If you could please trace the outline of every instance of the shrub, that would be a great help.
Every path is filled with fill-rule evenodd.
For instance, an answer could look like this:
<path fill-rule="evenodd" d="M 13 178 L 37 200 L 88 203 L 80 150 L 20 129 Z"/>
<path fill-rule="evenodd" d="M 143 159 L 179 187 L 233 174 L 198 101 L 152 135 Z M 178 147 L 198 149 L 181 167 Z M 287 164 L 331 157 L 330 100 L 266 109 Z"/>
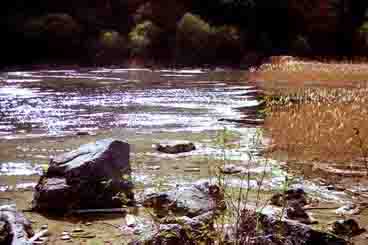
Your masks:
<path fill-rule="evenodd" d="M 105 30 L 101 31 L 97 37 L 89 41 L 87 45 L 88 45 L 89 59 L 94 64 L 111 64 L 119 62 L 126 58 L 127 48 L 126 39 L 118 32 L 114 30 Z"/>
<path fill-rule="evenodd" d="M 129 38 L 131 49 L 132 54 L 135 55 L 147 55 L 154 46 L 159 43 L 161 34 L 162 34 L 162 30 L 160 28 L 150 21 L 146 21 L 144 22 L 139 24 L 135 26 L 135 27 L 129 34 Z"/>
<path fill-rule="evenodd" d="M 182 17 L 177 26 L 176 37 L 176 47 L 177 55 L 186 62 L 199 62 L 208 61 L 212 56 L 212 50 L 208 48 L 211 47 L 210 42 L 212 33 L 210 25 L 203 20 L 198 16 L 188 13 Z"/>

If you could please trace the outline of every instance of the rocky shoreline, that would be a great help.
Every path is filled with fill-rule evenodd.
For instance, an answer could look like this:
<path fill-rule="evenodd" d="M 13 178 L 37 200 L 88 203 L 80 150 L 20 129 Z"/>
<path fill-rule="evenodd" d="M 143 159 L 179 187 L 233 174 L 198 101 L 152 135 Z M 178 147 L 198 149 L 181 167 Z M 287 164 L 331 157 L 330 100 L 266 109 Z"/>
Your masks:
<path fill-rule="evenodd" d="M 48 216 L 72 215 L 76 212 L 85 217 L 90 215 L 99 216 L 106 212 L 120 213 L 123 207 L 126 211 L 118 215 L 126 219 L 125 227 L 139 233 L 140 224 L 136 217 L 131 221 L 131 215 L 129 210 L 143 207 L 153 211 L 150 215 L 153 220 L 151 231 L 145 231 L 146 237 L 139 239 L 133 239 L 130 244 L 187 244 L 212 243 L 216 241 L 223 241 L 230 244 L 296 244 L 320 244 L 337 245 L 348 244 L 347 239 L 365 232 L 354 219 L 338 220 L 331 225 L 327 233 L 310 226 L 319 221 L 310 217 L 307 207 L 313 202 L 302 189 L 289 189 L 273 195 L 270 199 L 270 204 L 260 209 L 256 207 L 242 206 L 247 202 L 239 203 L 239 209 L 233 209 L 228 201 L 227 190 L 222 187 L 220 183 L 198 182 L 161 192 L 152 191 L 137 195 L 130 180 L 131 168 L 129 161 L 129 144 L 119 140 L 105 139 L 83 145 L 77 149 L 52 158 L 48 169 L 41 177 L 34 191 L 32 212 L 40 212 Z M 26 244 L 33 235 L 29 222 L 19 213 L 7 206 L 1 206 L 1 241 L 5 244 L 19 245 Z M 235 223 L 220 225 L 219 221 L 230 214 L 239 211 Z M 92 234 L 88 235 L 80 235 L 89 232 L 87 228 L 72 231 L 74 237 L 96 237 Z M 39 243 L 47 240 L 47 231 L 33 239 Z M 72 237 L 68 233 L 60 234 L 61 241 L 72 241 Z M 79 215 L 72 219 L 82 219 Z M 124 227 L 122 223 L 118 226 Z M 21 236 L 16 233 L 21 232 Z"/>

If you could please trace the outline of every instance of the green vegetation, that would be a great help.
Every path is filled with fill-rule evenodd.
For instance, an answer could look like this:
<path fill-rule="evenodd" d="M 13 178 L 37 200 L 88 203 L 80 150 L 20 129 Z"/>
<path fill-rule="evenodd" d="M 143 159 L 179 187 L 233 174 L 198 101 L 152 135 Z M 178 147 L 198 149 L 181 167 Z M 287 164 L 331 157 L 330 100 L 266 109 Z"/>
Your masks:
<path fill-rule="evenodd" d="M 129 38 L 131 46 L 131 53 L 134 57 L 136 55 L 145 56 L 149 55 L 152 50 L 160 41 L 161 36 L 162 34 L 162 30 L 156 25 L 150 21 L 146 21 L 144 22 L 139 24 L 135 26 L 133 30 L 129 33 Z"/>
<path fill-rule="evenodd" d="M 308 57 L 365 57 L 368 53 L 367 30 L 367 16 L 368 2 L 363 0 L 312 0 L 308 1 L 286 0 L 269 1 L 265 0 L 182 0 L 174 2 L 165 0 L 153 1 L 121 1 L 111 0 L 90 4 L 85 1 L 69 1 L 61 3 L 17 0 L 1 4 L 0 27 L 2 27 L 2 64 L 27 64 L 37 60 L 63 60 L 69 63 L 105 63 L 111 59 L 113 64 L 133 56 L 143 56 L 148 59 L 152 58 L 179 64 L 238 64 L 242 59 L 248 62 L 256 63 L 265 56 L 285 54 Z M 105 52 L 103 46 L 95 45 L 102 31 L 114 32 L 122 38 L 131 41 L 123 43 L 124 49 L 129 49 L 130 55 L 120 51 L 115 58 L 115 52 Z M 252 61 L 245 58 L 252 55 L 259 58 Z M 17 48 L 19 56 L 9 46 Z"/>
<path fill-rule="evenodd" d="M 188 61 L 195 60 L 199 61 L 200 63 L 208 61 L 213 57 L 213 51 L 210 47 L 211 37 L 212 31 L 210 25 L 204 21 L 198 16 L 187 13 L 183 17 L 178 24 L 177 32 L 176 37 L 176 47 L 180 57 L 185 57 L 184 59 Z"/>

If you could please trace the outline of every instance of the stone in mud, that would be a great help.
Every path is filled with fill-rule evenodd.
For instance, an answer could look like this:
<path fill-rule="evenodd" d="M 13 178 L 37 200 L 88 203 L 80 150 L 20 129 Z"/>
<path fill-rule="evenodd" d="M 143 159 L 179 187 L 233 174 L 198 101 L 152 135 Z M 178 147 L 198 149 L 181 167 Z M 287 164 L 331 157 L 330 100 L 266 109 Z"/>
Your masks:
<path fill-rule="evenodd" d="M 365 229 L 360 227 L 357 221 L 353 219 L 348 219 L 346 220 L 339 220 L 334 222 L 331 227 L 331 231 L 335 234 L 337 235 L 348 236 L 352 237 L 353 236 L 359 235 L 367 230 Z"/>
<path fill-rule="evenodd" d="M 103 208 L 118 208 L 133 201 L 134 197 L 132 190 L 133 186 L 129 179 L 131 171 L 129 160 L 129 144 L 116 140 L 109 139 L 99 141 L 81 146 L 79 149 L 73 151 L 59 156 L 51 160 L 49 169 L 45 175 L 41 177 L 36 187 L 33 202 L 33 208 L 42 211 L 64 212 L 70 209 Z"/>
<path fill-rule="evenodd" d="M 143 204 L 144 206 L 153 208 L 157 211 L 160 216 L 166 216 L 170 210 L 176 214 L 184 215 L 190 217 L 197 216 L 207 212 L 217 210 L 224 209 L 225 205 L 223 201 L 223 195 L 220 189 L 217 185 L 212 185 L 207 182 L 200 182 L 190 186 L 183 186 L 171 191 L 158 193 L 152 193 L 148 194 L 144 197 Z"/>
<path fill-rule="evenodd" d="M 22 245 L 27 244 L 28 239 L 33 235 L 33 231 L 30 222 L 25 217 L 22 213 L 16 211 L 15 206 L 7 205 L 0 207 L 0 244 L 8 245 Z"/>
<path fill-rule="evenodd" d="M 136 241 L 130 244 L 138 245 L 139 244 L 212 244 L 213 240 L 214 228 L 213 221 L 216 216 L 214 212 L 208 212 L 201 215 L 191 218 L 185 216 L 179 217 L 168 217 L 161 220 L 161 224 L 158 229 L 152 236 L 147 239 L 143 241 Z"/>
<path fill-rule="evenodd" d="M 182 143 L 184 144 L 168 145 L 163 145 L 159 144 L 155 145 L 155 147 L 157 151 L 169 154 L 176 154 L 181 153 L 188 152 L 192 151 L 196 149 L 194 144 L 192 143 Z"/>
<path fill-rule="evenodd" d="M 252 210 L 246 209 L 242 211 L 239 229 L 240 233 L 240 238 L 241 244 L 245 244 L 241 242 L 251 241 L 251 244 L 268 244 L 273 245 L 286 244 L 303 245 L 301 244 L 310 245 L 316 244 L 321 245 L 346 245 L 349 243 L 343 239 L 327 233 L 315 230 L 309 226 L 295 221 L 282 219 L 276 216 L 263 214 L 264 213 L 257 213 Z M 255 226 L 249 227 L 250 220 L 257 220 L 260 228 L 257 231 Z"/>
<path fill-rule="evenodd" d="M 291 189 L 287 190 L 283 193 L 277 193 L 272 196 L 270 201 L 272 205 L 279 206 L 288 206 L 292 203 L 298 203 L 299 206 L 304 206 L 308 203 L 307 196 L 307 195 L 303 189 L 299 188 L 294 188 L 296 189 Z"/>

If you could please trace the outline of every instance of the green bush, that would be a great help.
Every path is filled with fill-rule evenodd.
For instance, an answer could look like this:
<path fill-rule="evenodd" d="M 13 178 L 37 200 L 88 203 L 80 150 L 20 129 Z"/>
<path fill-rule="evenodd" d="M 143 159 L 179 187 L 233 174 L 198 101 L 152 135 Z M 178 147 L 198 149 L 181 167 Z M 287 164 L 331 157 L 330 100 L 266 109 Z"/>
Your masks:
<path fill-rule="evenodd" d="M 135 26 L 135 27 L 129 34 L 129 40 L 131 48 L 131 51 L 133 55 L 148 55 L 153 47 L 160 42 L 160 37 L 162 33 L 162 30 L 156 25 L 150 21 L 146 21 L 144 22 L 139 24 Z"/>
<path fill-rule="evenodd" d="M 125 38 L 118 32 L 114 30 L 102 30 L 97 36 L 90 40 L 87 45 L 89 56 L 90 62 L 97 65 L 102 64 L 109 64 L 118 63 L 122 61 L 126 58 L 127 50 L 127 43 Z"/>
<path fill-rule="evenodd" d="M 210 25 L 203 20 L 198 16 L 188 13 L 182 17 L 177 26 L 176 37 L 176 49 L 177 57 L 184 61 L 192 63 L 193 62 L 203 62 L 209 60 L 213 55 L 212 50 L 208 47 L 211 47 L 210 42 L 211 42 L 212 32 Z"/>

